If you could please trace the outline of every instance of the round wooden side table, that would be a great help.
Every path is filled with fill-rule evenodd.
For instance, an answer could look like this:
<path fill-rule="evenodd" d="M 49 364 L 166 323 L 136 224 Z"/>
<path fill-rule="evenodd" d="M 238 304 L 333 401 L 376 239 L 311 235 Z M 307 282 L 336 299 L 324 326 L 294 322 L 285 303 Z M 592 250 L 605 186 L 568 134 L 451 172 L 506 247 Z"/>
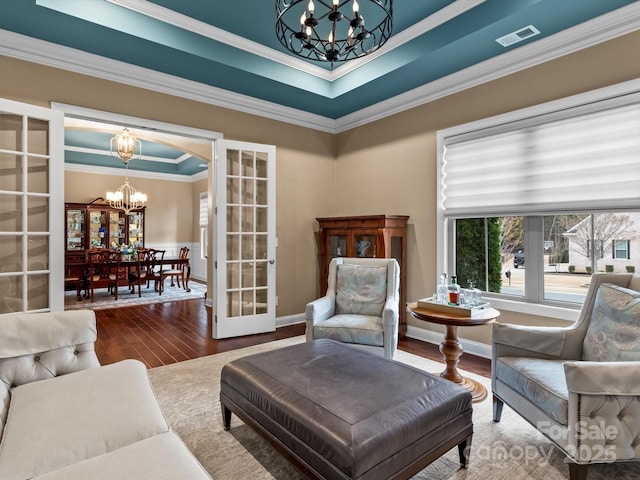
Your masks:
<path fill-rule="evenodd" d="M 455 383 L 459 384 L 471 392 L 474 403 L 484 400 L 488 394 L 486 388 L 475 380 L 462 376 L 458 371 L 457 366 L 463 350 L 458 338 L 457 331 L 457 326 L 475 326 L 482 325 L 492 322 L 500 315 L 499 311 L 493 308 L 487 308 L 474 313 L 471 317 L 467 317 L 420 307 L 415 302 L 409 304 L 408 308 L 412 316 L 420 320 L 443 325 L 446 327 L 445 337 L 440 345 L 440 350 L 447 366 L 440 376 Z"/>

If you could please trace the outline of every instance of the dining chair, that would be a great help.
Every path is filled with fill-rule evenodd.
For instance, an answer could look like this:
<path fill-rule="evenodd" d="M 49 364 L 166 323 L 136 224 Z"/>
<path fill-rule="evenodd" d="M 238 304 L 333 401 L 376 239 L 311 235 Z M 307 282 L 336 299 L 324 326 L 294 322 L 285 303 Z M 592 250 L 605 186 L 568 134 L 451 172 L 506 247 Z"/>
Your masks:
<path fill-rule="evenodd" d="M 171 267 L 163 270 L 163 278 L 171 278 L 171 286 L 174 287 L 174 276 L 178 287 L 181 288 L 180 281 L 181 279 L 183 287 L 185 286 L 185 273 L 186 263 L 181 263 L 176 265 L 171 265 Z M 187 260 L 189 253 L 189 248 L 185 246 L 181 248 L 178 257 L 181 260 Z"/>
<path fill-rule="evenodd" d="M 94 292 L 96 288 L 107 288 L 109 293 L 113 293 L 117 301 L 118 297 L 118 289 L 121 284 L 126 284 L 126 269 L 120 267 L 120 262 L 121 256 L 118 252 L 114 252 L 104 249 L 91 251 L 87 253 L 89 261 L 88 286 L 90 293 L 91 302 L 94 302 Z"/>
<path fill-rule="evenodd" d="M 82 296 L 81 291 L 84 279 L 82 275 L 75 272 L 70 269 L 72 268 L 65 268 L 65 275 L 64 280 L 65 288 L 67 285 L 71 285 L 75 287 L 77 292 L 77 297 L 78 301 L 82 301 Z"/>
<path fill-rule="evenodd" d="M 157 290 L 159 295 L 161 295 L 164 288 L 164 280 L 163 265 L 164 257 L 166 250 L 151 249 L 150 268 L 148 272 L 148 281 L 154 280 L 155 286 L 155 290 Z"/>
<path fill-rule="evenodd" d="M 137 248 L 137 263 L 135 270 L 129 271 L 129 285 L 132 294 L 135 293 L 135 287 L 137 283 L 139 297 L 141 297 L 141 285 L 145 283 L 148 287 L 148 282 L 147 278 L 151 260 L 150 259 L 152 253 L 150 249 L 142 248 Z"/>
<path fill-rule="evenodd" d="M 165 250 L 149 249 L 137 249 L 138 259 L 136 270 L 129 274 L 129 283 L 133 294 L 135 290 L 135 284 L 137 284 L 139 297 L 141 294 L 141 285 L 146 284 L 148 288 L 152 280 L 154 282 L 154 288 L 161 296 L 162 292 L 162 284 L 164 277 L 162 270 L 162 265 L 164 258 Z"/>

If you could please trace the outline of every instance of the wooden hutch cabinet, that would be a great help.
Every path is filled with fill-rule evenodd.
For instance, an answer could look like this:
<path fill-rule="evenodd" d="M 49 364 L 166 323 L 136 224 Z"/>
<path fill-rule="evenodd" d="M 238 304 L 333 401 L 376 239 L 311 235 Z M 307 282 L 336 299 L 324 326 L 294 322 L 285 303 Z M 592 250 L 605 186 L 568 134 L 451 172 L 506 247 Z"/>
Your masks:
<path fill-rule="evenodd" d="M 112 208 L 100 197 L 87 204 L 77 203 L 65 203 L 65 261 L 67 265 L 75 263 L 85 263 L 85 250 L 103 248 L 110 248 L 113 242 L 119 245 L 126 244 L 133 244 L 144 248 L 144 239 L 145 207 L 132 211 L 127 215 L 124 211 Z"/>
<path fill-rule="evenodd" d="M 318 238 L 320 262 L 320 282 L 322 295 L 326 294 L 327 286 L 329 262 L 336 257 L 395 258 L 400 266 L 399 335 L 406 334 L 406 240 L 406 235 L 408 216 L 392 215 L 372 215 L 370 216 L 360 216 L 316 218 L 319 224 Z"/>

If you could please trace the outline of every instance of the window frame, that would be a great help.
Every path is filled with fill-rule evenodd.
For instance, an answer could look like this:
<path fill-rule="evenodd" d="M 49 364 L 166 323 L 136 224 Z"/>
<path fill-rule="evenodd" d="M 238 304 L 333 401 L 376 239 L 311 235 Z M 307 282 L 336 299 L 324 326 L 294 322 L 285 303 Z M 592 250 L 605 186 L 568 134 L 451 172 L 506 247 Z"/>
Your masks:
<path fill-rule="evenodd" d="M 483 119 L 443 130 L 437 131 L 437 203 L 436 207 L 437 229 L 437 240 L 436 244 L 437 256 L 437 274 L 444 272 L 453 272 L 455 268 L 455 222 L 460 216 L 456 217 L 446 214 L 443 203 L 443 189 L 444 185 L 443 170 L 446 138 L 499 127 L 512 125 L 540 116 L 575 108 L 588 109 L 590 104 L 609 100 L 619 102 L 626 95 L 637 95 L 640 91 L 640 79 L 623 83 L 546 103 Z M 542 224 L 544 215 L 552 212 L 524 212 L 506 211 L 501 214 L 491 213 L 472 215 L 476 218 L 515 215 L 523 215 L 525 219 L 525 252 L 527 252 L 527 267 L 525 271 L 525 294 L 523 299 L 504 298 L 501 294 L 486 293 L 485 295 L 496 308 L 517 312 L 572 321 L 576 320 L 582 304 L 562 305 L 544 300 L 544 278 Z M 591 213 L 599 213 L 588 207 L 582 208 L 578 205 L 572 210 Z"/>
<path fill-rule="evenodd" d="M 202 211 L 203 213 L 203 206 L 205 212 L 208 212 L 208 192 L 201 192 L 199 202 L 199 218 L 200 240 L 200 259 L 207 259 L 208 243 L 208 217 L 206 214 L 203 218 Z"/>

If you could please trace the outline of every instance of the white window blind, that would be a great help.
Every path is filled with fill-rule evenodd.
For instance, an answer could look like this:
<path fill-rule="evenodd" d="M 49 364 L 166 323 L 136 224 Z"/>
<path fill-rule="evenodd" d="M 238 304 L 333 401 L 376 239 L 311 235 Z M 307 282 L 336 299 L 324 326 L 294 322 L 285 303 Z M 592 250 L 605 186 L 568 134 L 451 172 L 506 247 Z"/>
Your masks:
<path fill-rule="evenodd" d="M 200 193 L 199 212 L 199 223 L 200 227 L 208 227 L 208 196 L 206 192 Z"/>
<path fill-rule="evenodd" d="M 472 216 L 477 215 L 542 213 L 559 211 L 639 208 L 640 204 L 640 102 L 631 95 L 626 98 L 618 98 L 517 121 L 511 123 L 445 137 L 442 170 L 441 200 L 445 215 Z"/>

